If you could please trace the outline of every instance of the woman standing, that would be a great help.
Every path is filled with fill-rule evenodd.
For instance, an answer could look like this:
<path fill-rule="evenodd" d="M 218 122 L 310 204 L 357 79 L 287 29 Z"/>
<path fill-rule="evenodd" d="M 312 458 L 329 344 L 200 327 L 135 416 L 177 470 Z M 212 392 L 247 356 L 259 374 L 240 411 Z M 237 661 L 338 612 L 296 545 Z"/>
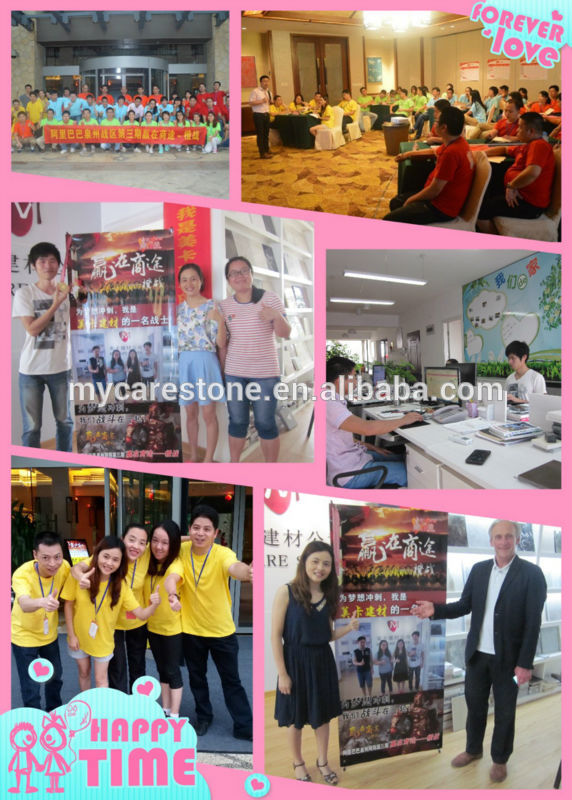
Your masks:
<path fill-rule="evenodd" d="M 137 353 L 134 348 L 129 351 L 126 365 L 127 369 L 127 384 L 132 388 L 135 383 L 141 383 L 142 381 L 140 364 Z"/>
<path fill-rule="evenodd" d="M 382 639 L 379 644 L 377 655 L 375 662 L 378 666 L 378 670 L 380 679 L 380 688 L 381 694 L 385 693 L 386 684 L 390 694 L 393 690 L 392 680 L 393 664 L 393 658 L 390 652 L 387 640 Z"/>
<path fill-rule="evenodd" d="M 126 381 L 126 375 L 125 366 L 121 356 L 120 351 L 117 349 L 112 351 L 112 356 L 106 372 L 111 373 L 112 383 L 115 384 Z"/>
<path fill-rule="evenodd" d="M 201 295 L 205 282 L 203 272 L 197 264 L 191 263 L 181 266 L 178 277 L 180 286 L 186 298 L 177 308 L 178 345 L 179 349 L 179 379 L 181 385 L 185 384 L 194 387 L 194 396 L 188 400 L 181 394 L 180 405 L 186 408 L 186 427 L 190 453 L 189 460 L 195 463 L 198 459 L 198 435 L 199 407 L 205 424 L 207 437 L 204 462 L 213 462 L 219 431 L 215 403 L 211 398 L 209 388 L 216 385 L 222 387 L 223 382 L 216 347 L 223 348 L 226 342 L 226 332 L 223 319 L 213 300 Z M 203 396 L 197 393 L 202 381 Z"/>
<path fill-rule="evenodd" d="M 338 777 L 328 764 L 329 722 L 341 714 L 341 706 L 336 665 L 329 643 L 360 627 L 354 615 L 348 625 L 335 630 L 333 622 L 337 613 L 339 588 L 334 566 L 334 556 L 331 546 L 320 541 L 313 541 L 306 546 L 299 559 L 296 575 L 292 582 L 279 588 L 273 604 L 271 643 L 278 674 L 275 715 L 280 727 L 287 727 L 289 745 L 293 758 L 293 769 L 297 780 L 309 782 L 311 778 L 306 768 L 301 749 L 302 729 L 307 723 L 314 729 L 318 753 L 317 766 L 324 781 L 332 786 L 338 784 Z"/>
<path fill-rule="evenodd" d="M 182 698 L 183 684 L 180 666 L 183 654 L 181 611 L 172 611 L 167 593 L 164 587 L 164 579 L 169 575 L 174 575 L 178 588 L 183 580 L 184 568 L 179 556 L 181 540 L 181 533 L 179 527 L 174 521 L 167 520 L 154 527 L 151 536 L 150 548 L 151 552 L 148 573 L 145 582 L 144 595 L 147 601 L 157 591 L 161 601 L 155 613 L 149 620 L 148 627 L 149 643 L 156 663 L 161 685 L 161 702 L 166 717 L 178 718 Z"/>
<path fill-rule="evenodd" d="M 159 596 L 156 592 L 150 599 L 150 605 L 143 610 L 124 578 L 127 572 L 127 562 L 124 543 L 121 539 L 111 536 L 102 539 L 95 548 L 90 563 L 90 570 L 84 577 L 89 577 L 90 589 L 82 589 L 73 576 L 69 576 L 60 596 L 66 601 L 64 610 L 68 637 L 68 651 L 71 657 L 77 661 L 81 691 L 91 688 L 91 658 L 94 662 L 96 688 L 108 686 L 108 667 L 114 653 L 114 633 L 120 614 L 130 612 L 139 620 L 145 622 L 154 611 L 159 602 Z"/>
<path fill-rule="evenodd" d="M 232 462 L 238 462 L 246 440 L 251 404 L 254 412 L 254 423 L 259 436 L 265 462 L 277 462 L 279 454 L 279 433 L 275 418 L 277 402 L 273 392 L 280 376 L 275 337 L 289 338 L 291 328 L 285 317 L 284 305 L 276 294 L 253 286 L 253 272 L 251 262 L 244 257 L 237 256 L 230 259 L 225 266 L 225 275 L 234 293 L 220 303 L 229 337 L 225 366 L 229 420 L 230 457 Z M 258 399 L 248 400 L 247 390 L 251 397 L 256 394 Z"/>
<path fill-rule="evenodd" d="M 402 693 L 406 691 L 406 683 L 408 680 L 408 665 L 407 654 L 404 641 L 403 639 L 398 639 L 394 653 L 394 665 L 393 678 L 396 683 L 398 693 Z"/>

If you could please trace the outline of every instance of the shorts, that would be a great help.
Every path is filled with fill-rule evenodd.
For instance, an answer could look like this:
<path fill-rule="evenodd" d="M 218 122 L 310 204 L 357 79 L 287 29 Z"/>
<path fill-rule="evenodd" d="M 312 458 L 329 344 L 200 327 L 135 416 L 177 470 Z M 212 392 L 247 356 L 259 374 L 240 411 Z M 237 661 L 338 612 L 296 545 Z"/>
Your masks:
<path fill-rule="evenodd" d="M 215 402 L 224 401 L 224 385 L 217 356 L 214 352 L 202 350 L 194 351 L 180 351 L 179 356 L 179 387 L 183 384 L 189 384 L 193 387 L 194 399 L 179 399 L 179 406 L 191 405 L 197 403 L 202 406 Z M 208 387 L 215 385 L 213 396 L 209 394 Z M 202 389 L 197 385 L 200 379 L 202 383 Z M 202 398 L 198 396 L 201 391 Z"/>
<path fill-rule="evenodd" d="M 80 649 L 75 651 L 71 650 L 68 645 L 68 653 L 72 659 L 79 660 L 85 658 L 92 658 L 95 662 L 107 663 L 113 658 L 114 652 L 106 656 L 96 657 L 98 656 L 92 656 L 84 651 Z"/>
<path fill-rule="evenodd" d="M 371 670 L 362 670 L 358 668 L 357 671 L 357 675 L 360 688 L 362 689 L 366 686 L 370 688 L 372 687 L 372 674 Z"/>

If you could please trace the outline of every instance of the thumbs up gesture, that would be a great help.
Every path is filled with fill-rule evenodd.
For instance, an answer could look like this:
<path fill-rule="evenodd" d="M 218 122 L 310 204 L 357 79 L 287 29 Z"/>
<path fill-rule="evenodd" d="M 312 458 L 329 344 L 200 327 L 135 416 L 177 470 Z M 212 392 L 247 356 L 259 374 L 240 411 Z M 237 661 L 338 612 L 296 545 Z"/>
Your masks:
<path fill-rule="evenodd" d="M 55 611 L 59 608 L 59 601 L 56 594 L 49 593 L 44 599 L 44 608 L 46 612 L 50 612 Z"/>

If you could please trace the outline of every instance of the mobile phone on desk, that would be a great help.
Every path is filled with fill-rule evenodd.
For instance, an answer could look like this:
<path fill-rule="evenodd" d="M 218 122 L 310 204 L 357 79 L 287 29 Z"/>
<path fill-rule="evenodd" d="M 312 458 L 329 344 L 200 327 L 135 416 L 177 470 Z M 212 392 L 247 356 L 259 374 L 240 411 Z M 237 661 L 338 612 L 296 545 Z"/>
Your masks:
<path fill-rule="evenodd" d="M 492 452 L 489 450 L 477 449 L 472 452 L 465 460 L 466 464 L 480 465 L 484 464 Z"/>

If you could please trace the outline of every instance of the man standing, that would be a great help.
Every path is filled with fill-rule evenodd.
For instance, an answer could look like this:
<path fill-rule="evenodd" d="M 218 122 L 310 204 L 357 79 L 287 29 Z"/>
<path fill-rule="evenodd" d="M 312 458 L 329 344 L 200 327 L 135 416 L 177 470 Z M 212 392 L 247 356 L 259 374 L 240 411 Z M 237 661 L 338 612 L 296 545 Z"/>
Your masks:
<path fill-rule="evenodd" d="M 269 150 L 270 106 L 272 99 L 269 89 L 270 79 L 267 75 L 260 76 L 260 86 L 252 91 L 249 99 L 249 103 L 253 112 L 253 119 L 257 138 L 257 142 L 260 158 L 267 159 L 273 157 Z"/>
<path fill-rule="evenodd" d="M 148 387 L 157 380 L 157 357 L 153 354 L 151 342 L 148 341 L 144 343 L 144 353 L 140 361 L 141 376 L 144 384 Z"/>
<path fill-rule="evenodd" d="M 372 687 L 371 652 L 370 648 L 366 646 L 366 637 L 362 635 L 357 638 L 358 648 L 354 650 L 352 662 L 357 669 L 357 675 L 360 688 L 364 697 L 371 697 Z"/>
<path fill-rule="evenodd" d="M 179 602 L 176 576 L 167 576 L 164 584 L 172 609 L 182 611 L 183 643 L 184 656 L 189 674 L 189 683 L 194 697 L 197 721 L 194 728 L 198 736 L 205 735 L 212 721 L 213 715 L 207 679 L 207 660 L 210 653 L 220 677 L 226 706 L 233 720 L 234 738 L 252 740 L 252 711 L 245 691 L 241 683 L 238 666 L 238 653 L 239 647 L 232 616 L 229 578 L 244 581 L 252 581 L 252 567 L 237 560 L 236 555 L 230 548 L 214 543 L 218 533 L 219 513 L 208 505 L 198 505 L 193 509 L 189 530 L 190 542 L 182 542 L 180 554 L 184 567 L 184 578 Z"/>
<path fill-rule="evenodd" d="M 411 644 L 407 649 L 409 691 L 418 691 L 420 684 L 420 677 L 421 669 L 424 664 L 424 652 L 423 648 L 420 644 L 420 635 L 419 631 L 414 631 L 411 636 L 412 640 Z M 415 681 L 415 687 L 413 685 Z"/>
<path fill-rule="evenodd" d="M 516 556 L 516 547 L 520 540 L 520 526 L 513 521 L 495 520 L 489 530 L 490 541 L 495 553 L 494 559 L 480 562 L 473 566 L 459 602 L 435 605 L 428 601 L 420 601 L 413 605 L 413 611 L 419 618 L 451 619 L 471 613 L 471 624 L 466 646 L 465 696 L 468 710 L 466 750 L 455 757 L 451 763 L 455 767 L 463 767 L 483 756 L 483 740 L 487 721 L 489 693 L 492 685 L 494 700 L 494 727 L 491 747 L 492 765 L 489 778 L 495 782 L 502 782 L 507 776 L 506 764 L 512 752 L 518 687 L 530 681 L 540 627 L 542 610 L 546 597 L 546 581 L 539 567 Z"/>
<path fill-rule="evenodd" d="M 33 554 L 34 560 L 24 563 L 13 573 L 12 584 L 15 598 L 12 610 L 11 631 L 12 650 L 18 673 L 24 707 L 41 708 L 40 684 L 31 678 L 28 671 L 31 663 L 40 657 L 47 660 L 53 665 L 53 675 L 45 684 L 46 711 L 49 712 L 61 705 L 62 669 L 58 641 L 58 624 L 59 594 L 70 570 L 68 562 L 64 561 L 61 541 L 57 534 L 42 531 L 35 536 Z"/>

